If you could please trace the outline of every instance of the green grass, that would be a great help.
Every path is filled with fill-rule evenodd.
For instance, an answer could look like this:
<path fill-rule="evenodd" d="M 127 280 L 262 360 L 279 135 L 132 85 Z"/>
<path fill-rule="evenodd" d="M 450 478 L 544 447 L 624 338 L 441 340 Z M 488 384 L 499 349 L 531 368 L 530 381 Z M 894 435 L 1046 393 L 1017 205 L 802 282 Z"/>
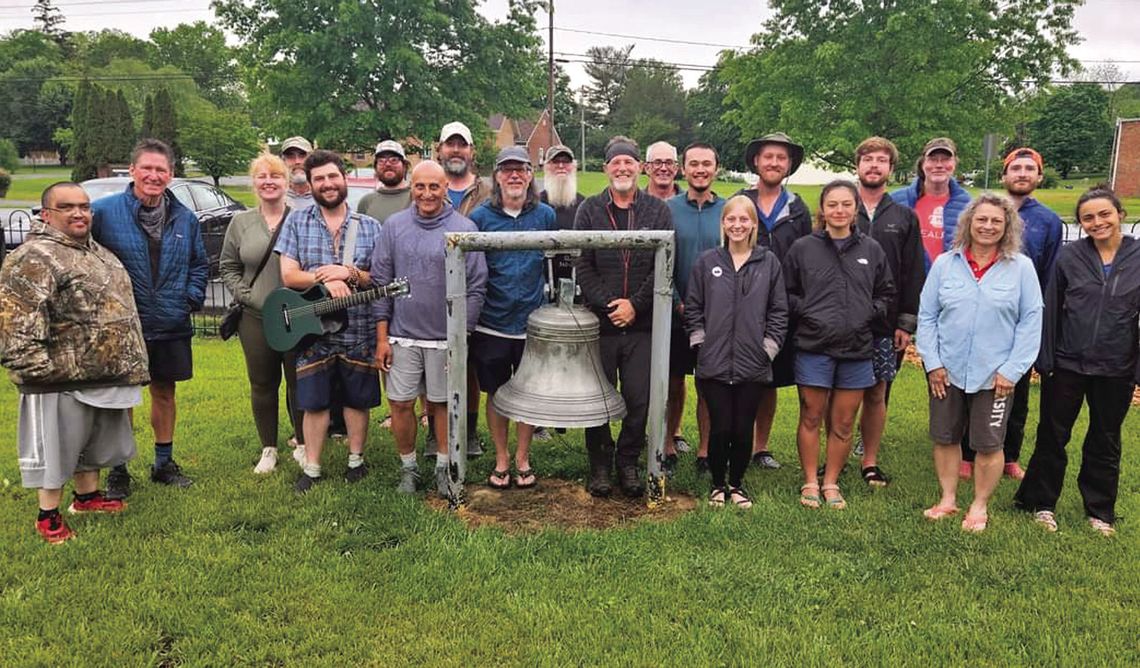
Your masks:
<path fill-rule="evenodd" d="M 6 666 L 111 665 L 630 665 L 1137 665 L 1140 661 L 1140 563 L 1140 486 L 1137 411 L 1127 420 L 1118 537 L 1108 541 L 1092 534 L 1083 520 L 1075 483 L 1078 447 L 1058 513 L 1062 532 L 1048 536 L 1009 506 L 1014 484 L 1003 481 L 994 503 L 988 532 L 965 536 L 953 521 L 930 525 L 919 513 L 936 499 L 921 373 L 905 368 L 896 387 L 882 464 L 895 479 L 891 487 L 872 493 L 851 470 L 840 479 L 851 507 L 845 512 L 800 509 L 793 432 L 796 415 L 794 394 L 782 392 L 773 448 L 784 469 L 750 472 L 747 481 L 757 500 L 751 512 L 700 509 L 669 523 L 635 522 L 609 531 L 543 532 L 514 538 L 496 529 L 467 530 L 458 519 L 393 493 L 397 465 L 390 433 L 373 428 L 367 453 L 374 472 L 356 487 L 335 479 L 345 466 L 345 449 L 331 446 L 325 465 L 332 478 L 300 500 L 289 489 L 297 470 L 285 452 L 279 471 L 265 478 L 251 473 L 257 454 L 241 354 L 236 342 L 195 341 L 196 377 L 179 387 L 178 459 L 197 483 L 179 492 L 141 482 L 122 516 L 74 518 L 77 541 L 48 547 L 33 533 L 34 494 L 20 488 L 15 456 L 16 392 L 7 382 L 0 389 L 0 421 L 4 452 L 0 471 L 0 663 Z M 540 475 L 580 479 L 586 471 L 580 431 L 537 446 L 534 461 Z M 703 495 L 687 456 L 673 488 Z M 140 479 L 152 455 L 147 445 L 131 469 Z M 492 463 L 485 457 L 471 468 L 471 479 L 482 480 Z M 136 437 L 144 447 L 152 438 L 142 419 Z M 686 434 L 695 438 L 690 405 Z"/>

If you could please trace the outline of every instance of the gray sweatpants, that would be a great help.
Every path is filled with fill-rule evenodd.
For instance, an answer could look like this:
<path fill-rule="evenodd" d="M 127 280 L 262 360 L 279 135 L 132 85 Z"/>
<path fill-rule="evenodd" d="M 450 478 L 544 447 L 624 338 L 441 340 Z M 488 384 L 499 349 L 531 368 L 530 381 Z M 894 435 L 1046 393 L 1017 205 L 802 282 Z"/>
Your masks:
<path fill-rule="evenodd" d="M 27 488 L 59 489 L 78 472 L 97 470 L 125 463 L 136 455 L 136 449 L 128 409 L 97 408 L 83 403 L 66 393 L 20 394 L 18 425 L 18 454 L 23 486 Z"/>

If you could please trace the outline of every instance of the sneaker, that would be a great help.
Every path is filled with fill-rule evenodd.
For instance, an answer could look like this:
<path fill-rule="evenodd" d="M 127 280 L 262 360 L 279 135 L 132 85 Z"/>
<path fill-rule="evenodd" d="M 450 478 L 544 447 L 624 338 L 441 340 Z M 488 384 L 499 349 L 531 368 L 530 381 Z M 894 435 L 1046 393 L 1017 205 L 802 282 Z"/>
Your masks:
<path fill-rule="evenodd" d="M 299 446 L 298 440 L 297 440 L 296 436 L 291 436 L 287 441 L 287 445 L 291 448 L 295 448 Z"/>
<path fill-rule="evenodd" d="M 107 499 L 105 495 L 101 492 L 97 492 L 95 497 L 84 501 L 75 498 L 68 508 L 69 514 L 79 514 L 92 512 L 97 513 L 117 513 L 122 511 L 127 507 L 124 501 L 116 499 Z"/>
<path fill-rule="evenodd" d="M 306 448 L 304 444 L 301 444 L 294 447 L 292 455 L 298 466 L 304 466 L 306 459 Z"/>
<path fill-rule="evenodd" d="M 152 481 L 158 483 L 179 488 L 187 488 L 193 484 L 193 480 L 183 474 L 179 465 L 173 460 L 169 460 L 159 468 L 152 467 L 150 476 Z"/>
<path fill-rule="evenodd" d="M 697 457 L 695 460 L 694 464 L 696 472 L 698 476 L 707 475 L 709 471 L 708 457 Z"/>
<path fill-rule="evenodd" d="M 752 458 L 752 464 L 764 469 L 769 469 L 773 470 L 781 468 L 781 464 L 775 459 L 769 451 L 761 451 L 754 454 Z"/>
<path fill-rule="evenodd" d="M 300 494 L 306 493 L 315 485 L 321 481 L 320 477 L 313 478 L 302 472 L 297 479 L 293 487 L 295 493 Z"/>
<path fill-rule="evenodd" d="M 479 457 L 484 454 L 483 443 L 476 433 L 468 436 L 467 443 L 467 455 L 468 459 Z"/>
<path fill-rule="evenodd" d="M 540 426 L 535 428 L 532 438 L 533 441 L 538 442 L 543 442 L 550 441 L 553 437 L 545 427 Z"/>
<path fill-rule="evenodd" d="M 335 441 L 342 441 L 347 439 L 347 433 L 343 431 L 337 430 L 336 431 L 330 430 L 329 434 L 329 438 Z"/>
<path fill-rule="evenodd" d="M 620 466 L 618 470 L 619 486 L 626 497 L 631 498 L 638 498 L 645 494 L 645 485 L 635 464 L 627 464 L 629 465 Z"/>
<path fill-rule="evenodd" d="M 118 468 L 112 468 L 108 473 L 106 482 L 107 486 L 104 498 L 112 500 L 121 500 L 130 496 L 131 492 L 131 482 L 132 478 L 125 468 L 120 469 Z"/>
<path fill-rule="evenodd" d="M 401 466 L 400 475 L 400 480 L 396 488 L 398 493 L 410 495 L 415 494 L 420 478 L 418 466 Z"/>
<path fill-rule="evenodd" d="M 265 447 L 262 452 L 261 457 L 258 463 L 254 468 L 255 474 L 268 474 L 275 470 L 277 462 L 277 448 L 273 447 Z"/>
<path fill-rule="evenodd" d="M 360 466 L 347 468 L 345 475 L 345 481 L 349 483 L 356 483 L 363 479 L 369 472 L 368 467 L 366 463 L 361 463 Z"/>
<path fill-rule="evenodd" d="M 437 494 L 442 498 L 448 498 L 449 479 L 447 467 L 439 466 L 435 468 L 435 474 L 437 489 Z"/>
<path fill-rule="evenodd" d="M 864 454 L 864 444 L 862 438 L 858 437 L 855 442 L 852 452 L 852 456 L 857 457 L 862 457 Z"/>
<path fill-rule="evenodd" d="M 1056 532 L 1058 528 L 1054 512 L 1047 510 L 1042 510 L 1034 513 L 1034 521 L 1043 527 L 1047 532 L 1052 533 Z"/>
<path fill-rule="evenodd" d="M 665 455 L 663 462 L 663 470 L 666 476 L 671 478 L 675 475 L 678 463 L 678 454 Z"/>
<path fill-rule="evenodd" d="M 1113 536 L 1116 532 L 1114 525 L 1094 517 L 1089 517 L 1088 520 L 1091 527 L 1095 530 L 1099 532 L 1102 536 L 1109 537 Z"/>
<path fill-rule="evenodd" d="M 683 436 L 674 435 L 673 438 L 673 443 L 675 450 L 679 453 L 685 453 L 690 452 L 692 448 Z"/>
<path fill-rule="evenodd" d="M 52 544 L 56 544 L 64 542 L 74 537 L 74 533 L 66 524 L 60 514 L 56 513 L 52 516 L 36 522 L 36 529 L 40 536 L 47 542 Z"/>
<path fill-rule="evenodd" d="M 968 480 L 972 478 L 973 470 L 973 462 L 962 461 L 959 468 L 959 478 L 963 480 Z"/>
<path fill-rule="evenodd" d="M 1025 470 L 1016 462 L 1007 462 L 1003 468 L 1003 475 L 1015 480 L 1022 480 L 1025 476 Z"/>

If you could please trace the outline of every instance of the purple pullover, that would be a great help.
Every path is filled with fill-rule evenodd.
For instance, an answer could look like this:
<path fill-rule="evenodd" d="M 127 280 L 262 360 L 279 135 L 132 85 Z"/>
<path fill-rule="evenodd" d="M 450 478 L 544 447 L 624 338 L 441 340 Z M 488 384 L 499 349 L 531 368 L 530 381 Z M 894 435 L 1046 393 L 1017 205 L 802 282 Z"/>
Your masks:
<path fill-rule="evenodd" d="M 414 205 L 389 217 L 383 225 L 372 254 L 371 276 L 374 284 L 384 285 L 395 279 L 406 277 L 410 285 L 410 297 L 378 299 L 373 305 L 373 313 L 377 321 L 389 321 L 389 336 L 422 340 L 441 341 L 447 339 L 446 300 L 445 232 L 478 232 L 475 224 L 448 205 L 434 218 L 421 217 Z M 473 331 L 478 321 L 484 299 L 487 270 L 483 252 L 466 252 L 465 256 L 467 279 L 467 332 Z"/>

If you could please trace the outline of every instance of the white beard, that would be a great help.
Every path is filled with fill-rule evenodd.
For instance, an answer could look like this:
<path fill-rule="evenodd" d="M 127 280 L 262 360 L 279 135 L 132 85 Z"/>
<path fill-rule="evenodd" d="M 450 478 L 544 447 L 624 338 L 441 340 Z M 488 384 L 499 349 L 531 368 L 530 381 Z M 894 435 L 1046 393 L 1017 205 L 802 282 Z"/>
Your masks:
<path fill-rule="evenodd" d="M 544 188 L 546 192 L 548 202 L 552 207 L 561 208 L 572 206 L 577 198 L 577 172 L 566 175 L 553 175 L 544 177 Z"/>

